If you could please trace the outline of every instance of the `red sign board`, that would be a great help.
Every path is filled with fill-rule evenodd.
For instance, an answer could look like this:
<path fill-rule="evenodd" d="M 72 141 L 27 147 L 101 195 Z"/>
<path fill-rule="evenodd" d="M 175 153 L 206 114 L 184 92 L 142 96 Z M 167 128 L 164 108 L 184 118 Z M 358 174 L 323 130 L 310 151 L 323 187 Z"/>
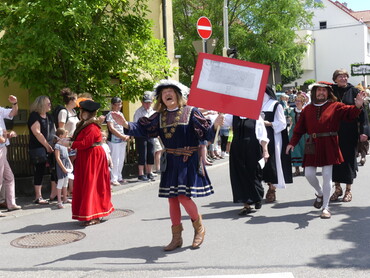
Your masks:
<path fill-rule="evenodd" d="M 265 90 L 268 80 L 270 66 L 216 55 L 204 53 L 200 53 L 198 57 L 190 92 L 188 100 L 188 104 L 193 106 L 239 116 L 247 117 L 253 119 L 258 119 L 260 114 Z"/>
<path fill-rule="evenodd" d="M 206 40 L 210 38 L 212 34 L 212 26 L 210 20 L 206 17 L 202 16 L 204 17 L 200 17 L 197 22 L 197 29 L 198 33 L 201 38 Z"/>

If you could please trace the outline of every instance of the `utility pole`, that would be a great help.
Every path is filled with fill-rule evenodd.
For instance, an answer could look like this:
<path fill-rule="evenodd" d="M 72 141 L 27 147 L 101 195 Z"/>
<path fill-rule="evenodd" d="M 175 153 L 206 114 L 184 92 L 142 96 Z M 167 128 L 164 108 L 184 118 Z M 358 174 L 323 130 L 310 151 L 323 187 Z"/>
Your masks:
<path fill-rule="evenodd" d="M 227 52 L 227 51 L 229 48 L 229 42 L 228 25 L 228 0 L 224 0 L 223 20 L 224 28 L 224 42 L 223 53 L 223 57 L 228 57 Z"/>

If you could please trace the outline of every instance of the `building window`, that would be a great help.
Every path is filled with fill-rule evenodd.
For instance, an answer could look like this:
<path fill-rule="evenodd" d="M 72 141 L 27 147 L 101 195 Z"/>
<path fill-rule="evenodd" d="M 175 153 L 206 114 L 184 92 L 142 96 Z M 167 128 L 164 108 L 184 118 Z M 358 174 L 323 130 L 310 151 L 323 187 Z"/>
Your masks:
<path fill-rule="evenodd" d="M 326 29 L 327 27 L 327 22 L 325 21 L 321 21 L 320 23 L 319 21 L 320 29 Z"/>

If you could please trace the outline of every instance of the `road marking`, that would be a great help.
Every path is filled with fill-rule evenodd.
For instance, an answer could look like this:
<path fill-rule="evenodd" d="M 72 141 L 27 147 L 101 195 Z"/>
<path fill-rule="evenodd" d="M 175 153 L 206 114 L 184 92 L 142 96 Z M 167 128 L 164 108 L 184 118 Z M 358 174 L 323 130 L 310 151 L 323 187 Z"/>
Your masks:
<path fill-rule="evenodd" d="M 169 278 L 294 278 L 293 274 L 291 273 L 266 273 L 264 274 L 252 274 L 232 275 L 221 275 L 201 276 L 188 276 L 166 277 Z"/>

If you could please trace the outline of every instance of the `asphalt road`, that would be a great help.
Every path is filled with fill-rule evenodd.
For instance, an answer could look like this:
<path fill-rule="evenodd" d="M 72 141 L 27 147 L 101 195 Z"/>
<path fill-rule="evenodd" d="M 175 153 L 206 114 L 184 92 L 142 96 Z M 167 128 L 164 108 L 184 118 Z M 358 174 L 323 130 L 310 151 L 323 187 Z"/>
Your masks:
<path fill-rule="evenodd" d="M 184 246 L 171 252 L 162 251 L 163 246 L 169 243 L 171 236 L 167 199 L 157 198 L 158 181 L 149 183 L 130 183 L 114 189 L 113 204 L 117 210 L 133 210 L 133 214 L 123 217 L 113 217 L 101 224 L 89 227 L 81 227 L 77 221 L 71 220 L 70 206 L 61 210 L 55 206 L 38 206 L 27 204 L 22 211 L 7 213 L 7 217 L 0 218 L 0 277 L 168 277 L 247 278 L 353 277 L 370 277 L 370 209 L 369 205 L 370 191 L 370 161 L 368 157 L 369 162 L 361 167 L 353 188 L 353 201 L 349 203 L 337 202 L 331 204 L 332 218 L 327 221 L 319 218 L 320 210 L 313 208 L 314 192 L 303 176 L 294 178 L 294 182 L 285 189 L 277 191 L 277 201 L 272 204 L 263 204 L 262 209 L 244 217 L 237 216 L 241 205 L 232 203 L 227 159 L 218 161 L 215 165 L 207 168 L 215 189 L 215 194 L 210 197 L 195 199 L 203 216 L 206 229 L 206 239 L 199 250 L 190 250 L 193 234 L 191 222 L 187 216 L 183 217 L 184 233 Z M 87 235 L 83 239 L 68 244 L 43 248 L 20 248 L 10 245 L 12 241 L 21 237 L 51 231 L 81 232 Z"/>

